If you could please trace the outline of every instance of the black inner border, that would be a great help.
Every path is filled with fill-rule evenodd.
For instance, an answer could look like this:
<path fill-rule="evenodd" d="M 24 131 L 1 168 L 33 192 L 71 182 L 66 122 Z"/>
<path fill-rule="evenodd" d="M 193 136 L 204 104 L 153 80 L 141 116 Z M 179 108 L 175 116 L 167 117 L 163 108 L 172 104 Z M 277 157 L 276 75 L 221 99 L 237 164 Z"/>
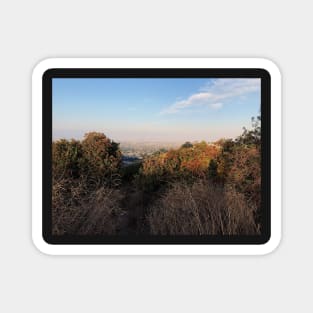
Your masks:
<path fill-rule="evenodd" d="M 91 69 L 87 68 L 61 69 L 56 68 L 45 71 L 42 78 L 42 132 L 43 159 L 42 176 L 43 181 L 42 188 L 43 197 L 42 210 L 43 215 L 42 224 L 42 234 L 45 241 L 49 244 L 264 244 L 270 239 L 271 233 L 271 136 L 271 79 L 270 75 L 266 70 L 257 68 L 241 69 L 243 68 L 220 68 L 216 69 L 206 68 L 174 68 L 147 68 L 109 69 L 103 68 Z M 82 236 L 69 235 L 63 236 L 56 236 L 52 235 L 52 216 L 51 208 L 52 188 L 51 169 L 52 125 L 52 78 L 261 78 L 261 84 L 261 171 L 261 198 L 262 222 L 261 235 L 253 236 L 242 235 L 224 236 L 221 235 L 217 236 L 206 235 L 200 236 L 158 236 L 146 235 Z"/>

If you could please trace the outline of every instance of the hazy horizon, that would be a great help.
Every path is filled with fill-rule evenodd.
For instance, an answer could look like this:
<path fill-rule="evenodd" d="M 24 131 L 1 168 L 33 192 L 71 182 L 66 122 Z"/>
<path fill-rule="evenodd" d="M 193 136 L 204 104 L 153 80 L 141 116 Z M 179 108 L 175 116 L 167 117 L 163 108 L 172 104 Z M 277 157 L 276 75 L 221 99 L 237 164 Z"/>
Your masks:
<path fill-rule="evenodd" d="M 223 138 L 234 138 L 242 134 L 242 127 L 251 127 L 251 117 L 259 115 L 261 98 L 260 92 L 261 84 L 260 79 L 249 78 L 245 79 L 171 78 L 53 78 L 53 140 L 62 139 L 82 139 L 85 133 L 93 131 L 102 132 L 111 139 L 117 142 L 158 142 L 213 141 Z"/>

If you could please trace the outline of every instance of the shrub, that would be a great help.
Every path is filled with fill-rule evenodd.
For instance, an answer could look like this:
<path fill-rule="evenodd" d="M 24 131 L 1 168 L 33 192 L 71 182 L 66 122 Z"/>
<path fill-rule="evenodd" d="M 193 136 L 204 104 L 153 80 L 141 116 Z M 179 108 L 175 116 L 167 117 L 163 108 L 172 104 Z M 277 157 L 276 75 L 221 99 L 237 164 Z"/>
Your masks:
<path fill-rule="evenodd" d="M 81 170 L 80 165 L 82 158 L 82 146 L 80 142 L 76 140 L 69 140 L 62 139 L 52 143 L 52 174 L 54 178 L 59 179 L 70 178 L 68 177 L 74 178 L 78 178 L 81 174 Z"/>
<path fill-rule="evenodd" d="M 91 186 L 96 188 L 102 185 L 111 186 L 115 186 L 119 185 L 120 181 L 119 171 L 121 163 L 121 153 L 119 149 L 119 145 L 105 136 L 104 134 L 93 132 L 91 133 L 87 133 L 82 141 L 70 140 L 70 141 L 63 139 L 53 142 L 52 149 L 52 169 L 53 177 L 58 180 L 63 179 L 78 179 L 83 180 Z"/>
<path fill-rule="evenodd" d="M 76 235 L 91 235 L 116 234 L 119 230 L 122 219 L 125 213 L 119 206 L 122 197 L 119 190 L 102 187 L 94 191 L 89 191 L 79 180 L 75 181 L 60 180 L 53 183 L 52 196 L 52 223 L 53 227 L 52 231 L 54 235 L 63 235 L 67 234 Z"/>
<path fill-rule="evenodd" d="M 119 171 L 121 160 L 121 154 L 117 143 L 113 142 L 104 135 L 100 133 L 87 133 L 82 142 L 75 140 L 68 141 L 64 139 L 53 142 L 52 151 L 52 217 L 53 233 L 57 235 L 68 234 L 113 234 L 117 231 L 120 218 L 123 214 L 123 210 L 121 210 L 119 204 L 121 197 L 118 190 L 112 189 L 120 184 L 120 178 Z"/>
<path fill-rule="evenodd" d="M 112 235 L 117 233 L 120 229 L 120 225 L 125 214 L 125 211 L 121 208 L 119 204 L 123 196 L 122 196 L 118 190 L 101 187 L 90 195 L 89 199 L 84 203 L 83 208 L 87 208 L 88 212 L 86 219 L 79 229 L 78 232 L 79 235 Z"/>
<path fill-rule="evenodd" d="M 128 182 L 132 181 L 137 174 L 138 174 L 139 170 L 141 167 L 141 162 L 133 162 L 135 163 L 122 167 L 121 168 L 120 172 L 122 180 Z"/>
<path fill-rule="evenodd" d="M 88 178 L 88 181 L 96 185 L 106 184 L 113 186 L 120 184 L 118 172 L 121 164 L 121 153 L 119 149 L 119 145 L 105 136 L 104 134 L 95 132 L 86 133 L 82 142 L 82 147 L 83 157 L 81 166 L 84 176 Z"/>
<path fill-rule="evenodd" d="M 152 235 L 232 235 L 237 234 L 251 235 L 259 233 L 259 228 L 254 219 L 255 207 L 248 206 L 243 196 L 233 189 L 225 190 L 221 187 L 203 180 L 199 180 L 191 185 L 184 183 L 174 183 L 157 203 L 151 207 L 147 218 Z"/>
<path fill-rule="evenodd" d="M 261 155 L 259 150 L 256 147 L 253 146 L 249 147 L 242 147 L 234 151 L 232 164 L 229 169 L 226 181 L 226 184 L 232 186 L 239 192 L 245 195 L 246 199 L 260 208 L 261 204 Z"/>
<path fill-rule="evenodd" d="M 218 177 L 218 164 L 216 160 L 214 159 L 212 159 L 209 164 L 208 171 L 208 175 L 211 180 L 216 181 L 217 181 Z"/>

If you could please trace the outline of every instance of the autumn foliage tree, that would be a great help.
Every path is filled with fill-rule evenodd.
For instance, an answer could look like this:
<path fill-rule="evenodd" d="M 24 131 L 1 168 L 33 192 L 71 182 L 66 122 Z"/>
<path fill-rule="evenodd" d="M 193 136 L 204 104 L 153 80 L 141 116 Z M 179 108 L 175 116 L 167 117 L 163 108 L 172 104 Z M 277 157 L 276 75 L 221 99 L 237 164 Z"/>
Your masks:
<path fill-rule="evenodd" d="M 216 145 L 212 145 L 203 141 L 199 143 L 195 143 L 191 145 L 185 144 L 180 148 L 175 150 L 173 149 L 167 152 L 158 154 L 145 158 L 144 160 L 137 179 L 144 188 L 156 188 L 162 184 L 182 179 L 191 181 L 197 178 L 202 178 L 206 177 L 209 164 L 211 160 L 216 158 L 219 153 L 220 148 Z"/>

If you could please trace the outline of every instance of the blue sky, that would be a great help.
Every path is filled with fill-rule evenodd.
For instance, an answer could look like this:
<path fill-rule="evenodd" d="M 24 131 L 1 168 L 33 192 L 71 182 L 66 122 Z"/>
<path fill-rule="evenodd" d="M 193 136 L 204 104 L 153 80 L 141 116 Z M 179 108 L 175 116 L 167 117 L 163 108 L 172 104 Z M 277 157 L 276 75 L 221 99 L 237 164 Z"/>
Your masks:
<path fill-rule="evenodd" d="M 81 139 L 86 132 L 95 131 L 102 132 L 115 141 L 180 141 L 178 142 L 201 140 L 212 141 L 221 138 L 233 138 L 241 134 L 243 126 L 250 127 L 251 123 L 251 117 L 259 114 L 260 108 L 260 79 L 247 79 L 163 78 L 159 79 L 153 78 L 54 78 L 53 82 L 53 139 L 72 138 Z"/>

